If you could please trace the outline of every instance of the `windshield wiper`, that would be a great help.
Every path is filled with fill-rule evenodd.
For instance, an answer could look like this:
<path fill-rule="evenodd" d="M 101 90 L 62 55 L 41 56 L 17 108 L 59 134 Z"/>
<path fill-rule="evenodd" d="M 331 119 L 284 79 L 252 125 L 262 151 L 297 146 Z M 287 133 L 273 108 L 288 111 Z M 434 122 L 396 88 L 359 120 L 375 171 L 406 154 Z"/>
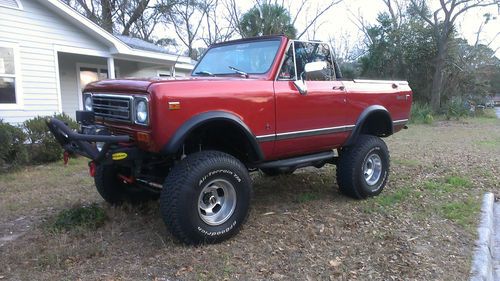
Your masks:
<path fill-rule="evenodd" d="M 202 75 L 211 76 L 215 76 L 214 74 L 208 71 L 201 71 L 193 73 L 196 75 Z"/>
<path fill-rule="evenodd" d="M 248 73 L 247 73 L 232 66 L 228 66 L 228 68 L 234 71 L 238 74 L 242 75 L 246 78 L 250 77 L 249 76 Z"/>

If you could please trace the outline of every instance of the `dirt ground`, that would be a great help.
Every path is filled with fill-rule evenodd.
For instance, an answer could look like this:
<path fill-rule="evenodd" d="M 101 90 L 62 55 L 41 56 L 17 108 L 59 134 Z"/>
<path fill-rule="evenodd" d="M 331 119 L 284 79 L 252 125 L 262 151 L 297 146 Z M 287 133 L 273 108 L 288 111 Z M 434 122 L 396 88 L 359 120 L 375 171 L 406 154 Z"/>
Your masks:
<path fill-rule="evenodd" d="M 303 169 L 289 176 L 271 178 L 253 172 L 255 194 L 250 218 L 237 236 L 222 244 L 193 247 L 179 244 L 167 232 L 160 217 L 157 201 L 141 207 L 126 206 L 117 208 L 110 207 L 99 197 L 88 174 L 85 159 L 73 160 L 66 168 L 60 163 L 27 168 L 21 171 L 0 176 L 0 280 L 288 280 L 465 280 L 468 276 L 482 194 L 487 191 L 500 192 L 500 119 L 471 119 L 463 121 L 438 122 L 434 125 L 411 125 L 409 129 L 386 139 L 391 155 L 392 166 L 388 186 L 380 196 L 362 201 L 352 200 L 338 193 L 333 166 Z M 49 227 L 58 213 L 76 206 L 87 205 L 96 202 L 104 209 L 107 219 L 98 229 L 78 229 L 60 232 Z"/>

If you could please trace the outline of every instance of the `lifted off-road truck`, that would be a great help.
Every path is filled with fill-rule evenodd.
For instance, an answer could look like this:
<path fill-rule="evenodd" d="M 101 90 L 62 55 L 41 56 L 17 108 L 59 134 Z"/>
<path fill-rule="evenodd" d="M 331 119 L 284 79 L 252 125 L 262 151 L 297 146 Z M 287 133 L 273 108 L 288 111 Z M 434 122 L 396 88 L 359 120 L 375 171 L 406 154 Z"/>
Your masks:
<path fill-rule="evenodd" d="M 48 126 L 67 153 L 75 153 L 90 158 L 89 167 L 99 193 L 108 203 L 139 202 L 160 198 L 161 213 L 168 228 L 175 237 L 188 244 L 220 242 L 236 234 L 248 216 L 253 186 L 248 172 L 260 170 L 267 175 L 289 174 L 298 168 L 309 166 L 321 167 L 326 164 L 335 164 L 337 181 L 340 191 L 351 197 L 361 199 L 379 194 L 387 182 L 389 170 L 389 155 L 387 147 L 382 139 L 402 129 L 408 121 L 413 94 L 406 81 L 343 80 L 328 44 L 291 40 L 283 36 L 269 36 L 227 42 L 211 46 L 193 70 L 190 78 L 178 80 L 108 80 L 96 82 L 87 86 L 83 94 L 84 111 L 77 111 L 77 120 L 81 126 L 79 132 L 71 131 L 61 120 L 49 119 Z"/>

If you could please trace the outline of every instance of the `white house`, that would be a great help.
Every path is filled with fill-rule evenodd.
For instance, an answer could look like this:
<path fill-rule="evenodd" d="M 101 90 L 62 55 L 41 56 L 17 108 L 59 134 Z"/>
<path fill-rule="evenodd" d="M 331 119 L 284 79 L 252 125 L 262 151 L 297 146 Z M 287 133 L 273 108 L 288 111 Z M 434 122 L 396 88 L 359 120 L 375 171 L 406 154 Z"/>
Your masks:
<path fill-rule="evenodd" d="M 38 115 L 44 116 L 64 112 L 73 117 L 76 109 L 82 108 L 81 91 L 85 84 L 98 79 L 124 77 L 183 76 L 188 74 L 193 67 L 191 58 L 168 53 L 162 48 L 138 39 L 122 36 L 115 36 L 107 32 L 59 0 L 0 0 L 0 119 L 10 123 L 18 123 Z"/>

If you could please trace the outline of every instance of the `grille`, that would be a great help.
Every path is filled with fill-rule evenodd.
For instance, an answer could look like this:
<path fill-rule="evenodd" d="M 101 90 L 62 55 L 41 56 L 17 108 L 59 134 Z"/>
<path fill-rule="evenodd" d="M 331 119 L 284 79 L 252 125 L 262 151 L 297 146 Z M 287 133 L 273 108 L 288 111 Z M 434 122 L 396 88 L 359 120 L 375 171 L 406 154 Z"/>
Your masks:
<path fill-rule="evenodd" d="M 132 101 L 131 97 L 94 95 L 93 98 L 93 110 L 96 117 L 101 117 L 107 120 L 122 121 L 131 122 L 131 111 Z"/>

